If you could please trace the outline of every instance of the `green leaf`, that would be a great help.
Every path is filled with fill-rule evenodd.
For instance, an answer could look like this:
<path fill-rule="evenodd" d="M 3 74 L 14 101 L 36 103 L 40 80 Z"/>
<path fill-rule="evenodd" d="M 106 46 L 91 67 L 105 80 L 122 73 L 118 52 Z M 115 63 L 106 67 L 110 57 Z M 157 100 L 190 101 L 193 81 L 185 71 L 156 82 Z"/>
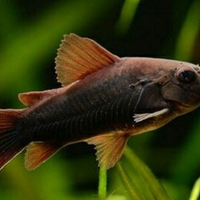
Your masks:
<path fill-rule="evenodd" d="M 134 152 L 127 147 L 126 148 L 124 152 L 125 157 L 126 157 L 131 164 L 132 166 L 146 183 L 147 184 L 149 188 L 156 200 L 169 200 L 169 198 L 165 191 L 163 187 L 160 183 L 156 178 L 149 168 L 141 161 L 140 162 L 139 158 L 133 153 Z"/>
<path fill-rule="evenodd" d="M 195 123 L 194 122 L 193 127 L 190 127 L 190 133 L 188 137 L 184 142 L 184 143 L 179 151 L 178 155 L 170 171 L 171 173 L 171 177 L 170 179 L 177 183 L 181 183 L 182 185 L 191 183 L 191 182 L 196 175 L 196 173 L 199 169 L 200 161 L 199 157 L 200 157 L 199 145 L 200 137 L 199 131 L 200 133 L 200 119 L 197 115 Z"/>
<path fill-rule="evenodd" d="M 176 50 L 175 53 L 175 57 L 176 59 L 185 60 L 190 60 L 192 52 L 193 47 L 197 36 L 199 32 L 200 25 L 199 20 L 200 22 L 200 16 L 199 12 L 200 8 L 200 2 L 199 0 L 195 0 L 191 6 L 189 10 L 179 35 L 178 37 Z"/>
<path fill-rule="evenodd" d="M 197 200 L 199 196 L 200 192 L 200 178 L 198 178 L 194 185 L 193 189 L 192 190 L 191 195 L 189 199 L 190 200 Z"/>
<path fill-rule="evenodd" d="M 126 33 L 130 27 L 131 23 L 132 22 L 136 12 L 138 5 L 140 1 L 141 0 L 125 0 L 124 3 L 123 7 L 122 8 L 121 14 L 119 18 L 119 20 L 116 26 L 116 29 L 117 33 L 122 35 Z"/>
<path fill-rule="evenodd" d="M 144 199 L 138 189 L 134 182 L 133 182 L 128 174 L 122 164 L 121 165 L 119 161 L 117 164 L 117 170 L 120 177 L 122 181 L 124 186 L 128 193 L 131 199 L 132 200 L 144 200 Z"/>

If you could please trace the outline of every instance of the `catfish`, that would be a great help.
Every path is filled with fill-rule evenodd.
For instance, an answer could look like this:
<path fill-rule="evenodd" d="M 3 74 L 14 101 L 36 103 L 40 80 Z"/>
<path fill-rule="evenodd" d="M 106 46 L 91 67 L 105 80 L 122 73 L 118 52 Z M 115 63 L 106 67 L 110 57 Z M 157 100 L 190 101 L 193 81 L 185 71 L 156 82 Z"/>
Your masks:
<path fill-rule="evenodd" d="M 49 158 L 65 146 L 80 142 L 86 142 L 89 144 L 95 145 L 97 158 L 100 167 L 107 169 L 113 167 L 120 158 L 124 148 L 129 138 L 133 135 L 139 134 L 159 128 L 178 116 L 185 114 L 197 108 L 200 104 L 200 70 L 199 66 L 186 62 L 163 59 L 136 57 L 127 57 L 121 58 L 111 53 L 92 40 L 87 38 L 83 38 L 73 34 L 65 35 L 59 48 L 55 62 L 56 66 L 57 79 L 62 84 L 61 88 L 37 92 L 19 93 L 19 100 L 27 107 L 23 109 L 0 109 L 0 169 L 26 148 L 25 159 L 25 167 L 29 170 L 33 170 L 42 164 Z"/>

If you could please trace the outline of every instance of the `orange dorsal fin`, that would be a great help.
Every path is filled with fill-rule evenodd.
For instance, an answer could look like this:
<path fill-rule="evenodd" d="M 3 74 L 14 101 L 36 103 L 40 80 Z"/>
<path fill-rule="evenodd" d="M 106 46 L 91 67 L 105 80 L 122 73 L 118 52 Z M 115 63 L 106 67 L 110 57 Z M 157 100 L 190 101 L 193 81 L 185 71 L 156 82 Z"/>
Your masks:
<path fill-rule="evenodd" d="M 71 35 L 65 35 L 63 40 L 58 51 L 57 56 L 55 61 L 56 63 L 56 69 L 57 77 L 58 81 L 62 83 L 63 86 L 83 78 L 87 75 L 99 70 L 99 69 L 110 66 L 111 65 L 119 60 L 119 57 L 116 56 L 111 53 L 91 39 L 85 38 L 80 37 L 74 34 L 69 34 Z"/>
<path fill-rule="evenodd" d="M 61 144 L 57 144 L 50 142 L 33 142 L 28 145 L 27 150 L 25 156 L 25 166 L 27 170 L 33 170 L 40 166 L 42 164 L 48 159 L 52 156 L 58 151 L 62 148 L 63 145 Z"/>
<path fill-rule="evenodd" d="M 95 149 L 97 150 L 96 156 L 99 163 L 99 166 L 104 169 L 108 169 L 114 166 L 118 160 L 119 160 L 122 155 L 123 151 L 129 137 L 123 134 L 113 133 L 115 134 L 103 135 L 97 136 L 86 141 L 88 144 L 92 144 L 95 145 Z"/>

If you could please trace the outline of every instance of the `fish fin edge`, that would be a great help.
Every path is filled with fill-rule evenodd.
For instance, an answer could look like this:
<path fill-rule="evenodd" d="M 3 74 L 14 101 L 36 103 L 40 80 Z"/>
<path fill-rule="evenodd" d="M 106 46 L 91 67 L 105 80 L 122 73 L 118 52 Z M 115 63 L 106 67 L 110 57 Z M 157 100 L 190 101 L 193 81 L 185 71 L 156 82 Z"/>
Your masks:
<path fill-rule="evenodd" d="M 94 41 L 88 38 L 79 37 L 75 34 L 70 34 L 68 35 L 64 35 L 64 39 L 63 39 L 59 49 L 58 48 L 57 56 L 55 60 L 56 66 L 57 80 L 64 86 L 75 81 L 83 78 L 88 75 L 105 67 L 107 67 L 116 62 L 119 61 L 119 57 L 116 56 L 104 48 Z"/>
<path fill-rule="evenodd" d="M 58 144 L 51 142 L 31 142 L 27 147 L 25 157 L 25 168 L 30 171 L 34 170 L 37 168 L 51 157 L 63 147 L 63 144 Z"/>
<path fill-rule="evenodd" d="M 133 116 L 134 120 L 134 122 L 138 123 L 139 122 L 146 120 L 150 118 L 158 117 L 170 111 L 169 110 L 168 108 L 164 108 L 164 109 L 151 113 L 146 113 L 136 114 Z"/>
<path fill-rule="evenodd" d="M 99 167 L 100 167 L 107 170 L 108 169 L 114 166 L 121 157 L 123 153 L 123 151 L 129 137 L 129 135 L 119 133 L 115 133 L 113 134 L 112 134 L 97 136 L 93 138 L 87 140 L 86 142 L 89 144 L 95 145 L 97 159 L 99 163 Z"/>
<path fill-rule="evenodd" d="M 18 96 L 19 99 L 24 105 L 29 107 L 35 105 L 45 99 L 47 99 L 53 96 L 54 96 L 59 93 L 62 89 L 63 88 L 60 88 L 56 89 L 41 91 L 37 91 L 31 92 L 19 93 Z"/>
<path fill-rule="evenodd" d="M 23 113 L 24 109 L 0 109 L 0 170 L 13 159 L 28 145 L 21 141 L 21 137 L 19 133 L 15 128 L 14 126 L 15 122 L 20 116 Z"/>

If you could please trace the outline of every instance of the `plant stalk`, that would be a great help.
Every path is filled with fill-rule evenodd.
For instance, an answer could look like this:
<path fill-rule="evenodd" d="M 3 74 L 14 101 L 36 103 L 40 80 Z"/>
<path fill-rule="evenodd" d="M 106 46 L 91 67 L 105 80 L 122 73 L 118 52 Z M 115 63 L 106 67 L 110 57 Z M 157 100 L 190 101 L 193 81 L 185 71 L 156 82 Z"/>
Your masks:
<path fill-rule="evenodd" d="M 100 168 L 99 173 L 99 182 L 98 191 L 98 195 L 100 200 L 105 200 L 107 195 L 107 170 L 103 168 Z"/>

